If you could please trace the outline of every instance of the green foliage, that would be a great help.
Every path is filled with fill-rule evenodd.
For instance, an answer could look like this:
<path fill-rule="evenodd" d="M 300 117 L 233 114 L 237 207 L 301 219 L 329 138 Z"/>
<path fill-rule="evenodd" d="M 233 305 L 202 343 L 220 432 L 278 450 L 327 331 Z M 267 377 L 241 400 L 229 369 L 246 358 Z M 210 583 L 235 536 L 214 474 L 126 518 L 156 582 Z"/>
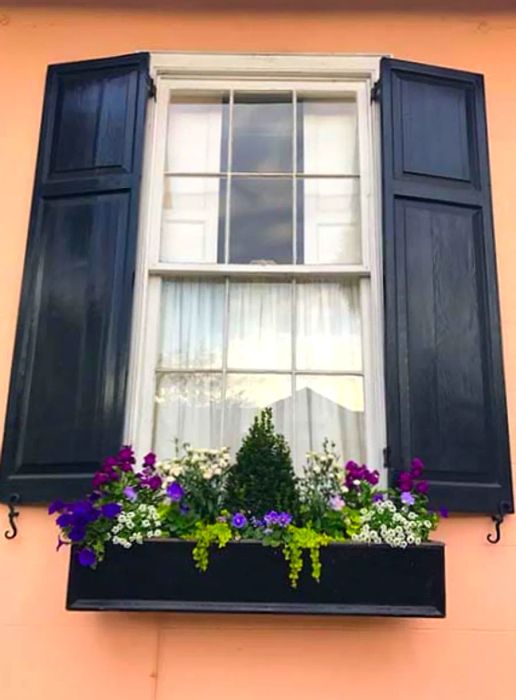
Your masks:
<path fill-rule="evenodd" d="M 289 447 L 283 435 L 275 433 L 271 408 L 265 408 L 255 419 L 237 455 L 236 463 L 229 475 L 227 489 L 227 502 L 230 510 L 240 510 L 260 517 L 270 511 L 284 511 L 294 514 L 298 513 L 298 499 L 295 476 Z"/>
<path fill-rule="evenodd" d="M 192 535 L 186 537 L 186 539 L 195 539 L 195 545 L 193 551 L 193 557 L 196 567 L 203 572 L 207 570 L 209 562 L 209 547 L 215 544 L 221 549 L 232 539 L 232 532 L 230 526 L 225 522 L 219 522 L 207 524 L 197 522 Z"/>
<path fill-rule="evenodd" d="M 336 539 L 326 534 L 318 532 L 310 527 L 298 527 L 291 525 L 286 529 L 286 536 L 283 543 L 283 554 L 289 566 L 289 577 L 292 587 L 297 587 L 299 577 L 303 567 L 303 555 L 306 550 L 310 555 L 312 577 L 318 582 L 321 574 L 320 549 Z"/>

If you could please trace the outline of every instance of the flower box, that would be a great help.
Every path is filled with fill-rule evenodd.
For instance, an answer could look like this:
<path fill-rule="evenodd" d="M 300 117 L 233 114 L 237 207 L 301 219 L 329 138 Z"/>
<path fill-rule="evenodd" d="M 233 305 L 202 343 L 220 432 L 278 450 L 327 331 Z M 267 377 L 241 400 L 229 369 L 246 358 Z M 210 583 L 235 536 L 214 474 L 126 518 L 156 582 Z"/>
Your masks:
<path fill-rule="evenodd" d="M 95 570 L 78 565 L 73 546 L 68 585 L 67 610 L 95 610 L 280 613 L 412 617 L 445 617 L 445 599 L 444 544 L 431 542 L 403 549 L 381 544 L 335 543 L 321 549 L 322 572 L 319 584 L 312 579 L 308 561 L 304 566 L 297 588 L 291 588 L 287 565 L 280 550 L 249 541 L 228 544 L 225 548 L 211 550 L 208 570 L 203 574 L 195 568 L 192 558 L 192 544 L 182 540 L 148 540 L 130 549 L 109 545 L 103 562 Z"/>

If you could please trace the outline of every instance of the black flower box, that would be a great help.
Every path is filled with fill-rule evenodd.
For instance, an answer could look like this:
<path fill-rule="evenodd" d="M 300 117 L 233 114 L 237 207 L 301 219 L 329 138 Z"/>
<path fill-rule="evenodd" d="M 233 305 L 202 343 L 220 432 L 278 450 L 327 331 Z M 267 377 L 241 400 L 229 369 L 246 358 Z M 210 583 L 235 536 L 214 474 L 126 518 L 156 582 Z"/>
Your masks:
<path fill-rule="evenodd" d="M 388 616 L 403 617 L 445 617 L 445 581 L 444 544 L 435 542 L 395 550 L 386 545 L 367 545 L 355 543 L 333 544 L 321 549 L 322 574 L 319 584 L 311 578 L 308 556 L 296 590 L 291 587 L 288 577 L 288 567 L 280 550 L 267 547 L 255 542 L 230 543 L 224 549 L 212 549 L 207 573 L 198 572 L 192 561 L 192 543 L 175 540 L 153 540 L 127 550 L 120 547 L 109 546 L 105 560 L 94 570 L 78 565 L 73 549 L 69 574 L 67 610 L 219 612 Z"/>

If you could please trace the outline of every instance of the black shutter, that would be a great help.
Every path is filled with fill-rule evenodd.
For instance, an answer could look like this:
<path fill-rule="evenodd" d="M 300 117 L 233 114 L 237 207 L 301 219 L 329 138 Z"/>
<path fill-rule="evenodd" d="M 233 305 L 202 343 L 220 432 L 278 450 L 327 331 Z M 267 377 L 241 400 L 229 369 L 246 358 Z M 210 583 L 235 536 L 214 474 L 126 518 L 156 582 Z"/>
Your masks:
<path fill-rule="evenodd" d="M 491 204 L 483 76 L 475 74 L 387 59 L 382 62 L 380 91 L 382 122 L 385 293 L 386 297 L 386 385 L 390 460 L 394 476 L 409 465 L 411 456 L 421 457 L 427 467 L 432 502 L 455 511 L 494 513 L 503 501 L 508 512 L 513 508 Z"/>
<path fill-rule="evenodd" d="M 70 498 L 84 492 L 100 459 L 118 449 L 122 436 L 131 321 L 132 292 L 145 113 L 148 88 L 148 54 L 133 55 L 50 66 L 48 71 L 35 182 L 0 471 L 0 496 L 4 500 L 16 492 L 23 502 L 43 502 L 56 497 Z"/>

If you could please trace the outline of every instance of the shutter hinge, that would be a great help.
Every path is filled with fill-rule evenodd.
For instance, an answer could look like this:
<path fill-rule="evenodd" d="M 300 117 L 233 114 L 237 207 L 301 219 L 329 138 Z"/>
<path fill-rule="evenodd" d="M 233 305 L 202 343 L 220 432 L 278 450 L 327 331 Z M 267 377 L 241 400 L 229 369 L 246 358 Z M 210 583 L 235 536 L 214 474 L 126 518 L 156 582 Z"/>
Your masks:
<path fill-rule="evenodd" d="M 371 102 L 379 102 L 381 97 L 381 81 L 377 80 L 373 85 L 371 89 L 371 93 L 370 98 L 371 98 Z"/>
<path fill-rule="evenodd" d="M 148 94 L 148 98 L 151 99 L 156 100 L 156 85 L 154 79 L 149 74 L 147 77 Z"/>
<path fill-rule="evenodd" d="M 498 512 L 491 516 L 495 526 L 495 533 L 494 535 L 490 533 L 487 535 L 487 539 L 491 544 L 495 544 L 499 542 L 501 538 L 501 525 L 503 524 L 505 517 L 510 511 L 510 504 L 505 501 L 501 501 L 498 506 Z"/>
<path fill-rule="evenodd" d="M 390 460 L 391 454 L 391 448 L 387 445 L 383 450 L 383 465 L 384 469 L 389 470 L 391 469 L 391 464 Z"/>
<path fill-rule="evenodd" d="M 20 513 L 16 510 L 16 506 L 20 503 L 20 496 L 16 493 L 12 493 L 9 498 L 7 504 L 9 512 L 8 515 L 10 529 L 6 530 L 4 534 L 5 538 L 9 540 L 13 539 L 17 536 L 18 530 L 16 524 L 16 518 L 18 518 Z"/>

